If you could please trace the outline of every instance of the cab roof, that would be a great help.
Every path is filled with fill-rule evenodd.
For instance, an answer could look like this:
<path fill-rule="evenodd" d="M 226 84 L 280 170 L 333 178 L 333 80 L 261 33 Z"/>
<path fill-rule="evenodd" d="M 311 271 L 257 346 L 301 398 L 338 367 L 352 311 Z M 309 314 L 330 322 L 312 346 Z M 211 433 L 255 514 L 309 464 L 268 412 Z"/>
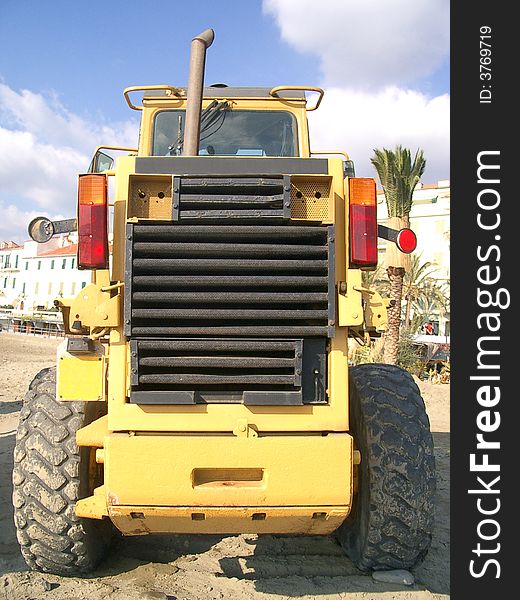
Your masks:
<path fill-rule="evenodd" d="M 240 97 L 241 98 L 272 98 L 271 91 L 276 88 L 260 87 L 230 87 L 224 84 L 215 84 L 204 88 L 203 93 L 204 98 Z M 289 90 L 281 90 L 277 92 L 277 96 L 287 99 L 306 100 L 305 91 L 297 89 L 295 90 L 291 89 Z M 144 90 L 143 98 L 154 98 L 171 97 L 171 93 L 166 89 L 158 89 L 154 90 Z M 176 88 L 180 97 L 186 97 L 187 87 Z"/>

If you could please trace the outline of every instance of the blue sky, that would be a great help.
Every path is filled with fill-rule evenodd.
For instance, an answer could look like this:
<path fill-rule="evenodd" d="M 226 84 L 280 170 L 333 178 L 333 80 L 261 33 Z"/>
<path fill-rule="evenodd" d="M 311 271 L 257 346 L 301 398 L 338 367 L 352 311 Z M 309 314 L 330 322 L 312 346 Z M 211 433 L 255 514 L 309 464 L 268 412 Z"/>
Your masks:
<path fill-rule="evenodd" d="M 401 143 L 413 149 L 423 146 L 428 163 L 423 180 L 426 184 L 449 177 L 449 0 L 371 0 L 245 0 L 197 0 L 189 3 L 172 0 L 50 1 L 0 0 L 0 210 L 9 217 L 0 224 L 0 239 L 24 240 L 27 221 L 36 214 L 68 217 L 73 215 L 76 173 L 85 169 L 95 145 L 103 143 L 136 145 L 137 117 L 125 104 L 121 91 L 128 85 L 161 83 L 186 85 L 191 37 L 210 26 L 215 30 L 215 40 L 207 54 L 206 83 L 224 82 L 230 85 L 306 84 L 323 86 L 327 93 L 320 109 L 309 115 L 313 148 L 347 150 L 355 161 L 359 175 L 375 176 L 369 161 L 373 148 Z"/>

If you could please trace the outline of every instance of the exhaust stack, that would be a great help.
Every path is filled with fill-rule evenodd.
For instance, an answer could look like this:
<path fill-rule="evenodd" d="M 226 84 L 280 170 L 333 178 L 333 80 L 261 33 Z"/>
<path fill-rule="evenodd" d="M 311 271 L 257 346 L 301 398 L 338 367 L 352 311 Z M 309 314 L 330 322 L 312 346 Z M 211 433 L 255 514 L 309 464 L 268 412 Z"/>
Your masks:
<path fill-rule="evenodd" d="M 212 43 L 214 39 L 214 30 L 210 28 L 193 38 L 191 46 L 188 84 L 187 93 L 187 98 L 186 117 L 183 148 L 182 155 L 187 156 L 194 156 L 198 155 L 199 149 L 200 124 L 203 90 L 206 51 Z"/>

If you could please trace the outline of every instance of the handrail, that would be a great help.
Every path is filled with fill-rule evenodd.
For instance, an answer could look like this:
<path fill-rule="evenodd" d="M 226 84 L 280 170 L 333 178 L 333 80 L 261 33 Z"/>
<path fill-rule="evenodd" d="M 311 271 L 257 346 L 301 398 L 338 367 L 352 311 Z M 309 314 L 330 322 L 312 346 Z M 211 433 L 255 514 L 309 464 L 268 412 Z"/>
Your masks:
<path fill-rule="evenodd" d="M 313 155 L 319 155 L 338 154 L 344 156 L 346 160 L 350 160 L 350 158 L 346 151 L 311 151 L 310 154 Z"/>
<path fill-rule="evenodd" d="M 101 146 L 97 146 L 94 152 L 94 155 L 99 151 L 102 149 L 113 150 L 123 151 L 134 152 L 138 152 L 138 149 L 136 148 L 125 147 L 119 146 L 103 145 L 99 145 Z"/>
<path fill-rule="evenodd" d="M 310 108 L 306 108 L 307 111 L 311 111 L 316 110 L 319 106 L 324 95 L 324 90 L 318 87 L 282 85 L 274 87 L 270 90 L 270 95 L 277 98 L 284 99 L 278 95 L 278 92 L 283 91 L 287 91 L 296 90 L 316 92 L 319 94 L 318 100 L 314 106 Z"/>
<path fill-rule="evenodd" d="M 164 90 L 167 96 L 175 95 L 176 96 L 181 97 L 181 89 L 167 85 L 161 85 L 155 85 L 133 86 L 127 87 L 123 92 L 126 101 L 129 107 L 134 110 L 141 111 L 143 110 L 143 106 L 137 106 L 133 104 L 130 98 L 129 94 L 138 91 L 143 91 Z"/>

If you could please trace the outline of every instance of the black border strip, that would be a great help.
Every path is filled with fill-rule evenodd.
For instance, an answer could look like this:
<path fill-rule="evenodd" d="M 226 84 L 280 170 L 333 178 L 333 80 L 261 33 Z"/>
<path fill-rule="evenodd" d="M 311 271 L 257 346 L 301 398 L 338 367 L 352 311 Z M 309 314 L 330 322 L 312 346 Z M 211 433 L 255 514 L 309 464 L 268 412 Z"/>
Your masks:
<path fill-rule="evenodd" d="M 511 107 L 516 95 L 513 89 L 517 52 L 513 17 L 508 5 L 475 0 L 471 3 L 451 2 L 451 190 L 453 199 L 451 217 L 451 360 L 451 588 L 452 600 L 472 600 L 515 597 L 518 545 L 517 486 L 518 426 L 515 412 L 518 402 L 517 381 L 513 379 L 518 368 L 516 354 L 518 318 L 514 309 L 518 263 L 516 248 L 518 234 L 514 233 L 518 199 L 511 188 L 518 174 L 517 150 L 506 142 L 515 136 L 518 120 Z M 486 290 L 496 300 L 499 288 L 511 292 L 510 307 L 486 306 Z M 502 396 L 495 407 L 484 407 L 478 394 L 484 394 L 487 386 L 494 397 L 498 387 Z M 499 442 L 500 449 L 477 448 L 479 433 L 487 442 Z M 471 468 L 472 454 L 474 463 L 498 465 L 499 472 Z M 479 205 L 498 197 L 501 201 L 495 210 L 484 209 Z M 483 432 L 481 425 L 496 423 L 498 417 L 501 425 L 493 431 Z M 499 213 L 501 222 L 496 228 L 486 229 L 481 223 L 492 223 Z M 498 165 L 498 169 L 477 171 L 481 163 Z M 483 283 L 483 279 L 493 279 L 498 273 L 500 277 L 496 284 Z M 500 354 L 482 355 L 482 347 Z M 496 365 L 493 369 L 482 367 L 483 362 Z M 490 62 L 486 58 L 486 48 L 491 48 Z M 497 314 L 487 321 L 482 314 Z M 489 323 L 499 328 L 493 332 Z"/>

